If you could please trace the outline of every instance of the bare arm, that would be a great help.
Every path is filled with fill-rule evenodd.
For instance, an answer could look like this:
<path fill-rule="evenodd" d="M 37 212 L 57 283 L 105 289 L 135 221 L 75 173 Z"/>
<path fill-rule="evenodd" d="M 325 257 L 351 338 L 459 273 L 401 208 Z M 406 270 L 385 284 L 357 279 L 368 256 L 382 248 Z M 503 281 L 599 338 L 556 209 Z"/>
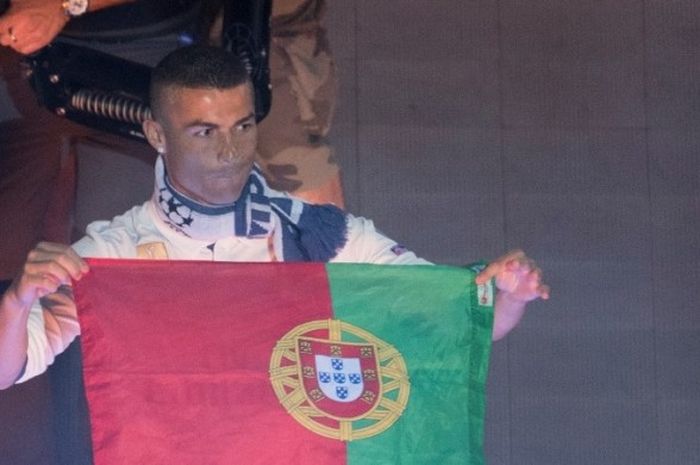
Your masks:
<path fill-rule="evenodd" d="M 0 18 L 0 45 L 11 47 L 19 53 L 26 54 L 34 52 L 50 43 L 62 30 L 70 19 L 64 12 L 61 0 L 12 0 L 10 7 L 6 13 Z M 88 11 L 94 11 L 121 4 L 130 2 L 135 0 L 90 0 Z"/>
<path fill-rule="evenodd" d="M 529 259 L 523 251 L 517 250 L 507 254 L 493 262 L 476 277 L 477 284 L 483 284 L 495 277 L 498 293 L 496 297 L 494 310 L 493 341 L 498 340 L 506 336 L 520 321 L 524 314 L 527 303 L 538 298 L 549 299 L 550 287 L 542 283 L 542 273 L 533 260 Z"/>
<path fill-rule="evenodd" d="M 12 283 L 0 300 L 0 371 L 0 390 L 11 386 L 18 378 L 26 361 L 28 341 L 27 324 L 32 304 L 38 299 L 53 293 L 63 284 L 69 284 L 72 279 L 78 279 L 89 270 L 87 265 L 69 246 L 50 243 L 40 243 L 29 254 L 22 273 Z"/>

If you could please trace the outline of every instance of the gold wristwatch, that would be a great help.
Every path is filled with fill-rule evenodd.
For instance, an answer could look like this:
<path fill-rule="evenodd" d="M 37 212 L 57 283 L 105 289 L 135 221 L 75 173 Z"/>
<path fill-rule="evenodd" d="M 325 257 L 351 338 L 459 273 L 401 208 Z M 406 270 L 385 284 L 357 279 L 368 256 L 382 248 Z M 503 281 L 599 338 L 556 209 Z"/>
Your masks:
<path fill-rule="evenodd" d="M 89 0 L 64 0 L 62 3 L 62 7 L 66 15 L 70 17 L 75 17 L 80 16 L 86 13 L 89 5 Z"/>

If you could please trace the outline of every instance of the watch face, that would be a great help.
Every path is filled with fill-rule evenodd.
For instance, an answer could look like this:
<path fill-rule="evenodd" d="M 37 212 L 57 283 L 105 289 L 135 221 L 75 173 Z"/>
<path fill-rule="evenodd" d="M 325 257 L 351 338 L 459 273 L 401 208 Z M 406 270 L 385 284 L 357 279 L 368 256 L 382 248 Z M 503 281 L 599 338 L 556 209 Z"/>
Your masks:
<path fill-rule="evenodd" d="M 65 4 L 65 9 L 68 14 L 72 16 L 77 16 L 81 15 L 87 11 L 88 5 L 88 0 L 68 0 Z"/>

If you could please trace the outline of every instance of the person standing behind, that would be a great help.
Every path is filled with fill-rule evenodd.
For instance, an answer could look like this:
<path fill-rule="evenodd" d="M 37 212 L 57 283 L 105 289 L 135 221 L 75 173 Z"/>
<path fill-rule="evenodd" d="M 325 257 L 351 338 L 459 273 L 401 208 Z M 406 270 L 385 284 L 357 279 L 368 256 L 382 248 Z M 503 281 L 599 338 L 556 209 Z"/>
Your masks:
<path fill-rule="evenodd" d="M 272 7 L 270 58 L 270 67 L 273 95 L 271 112 L 259 126 L 260 142 L 258 148 L 259 162 L 272 188 L 285 191 L 312 203 L 331 203 L 343 209 L 344 203 L 340 167 L 328 138 L 335 108 L 337 85 L 335 63 L 322 21 L 326 8 L 326 0 L 274 0 Z"/>

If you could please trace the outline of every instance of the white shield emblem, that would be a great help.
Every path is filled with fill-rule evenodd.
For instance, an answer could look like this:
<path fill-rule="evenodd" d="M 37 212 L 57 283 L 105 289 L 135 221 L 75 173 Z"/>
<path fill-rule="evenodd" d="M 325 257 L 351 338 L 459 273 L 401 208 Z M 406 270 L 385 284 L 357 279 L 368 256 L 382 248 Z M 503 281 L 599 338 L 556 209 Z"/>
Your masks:
<path fill-rule="evenodd" d="M 338 402 L 351 402 L 359 398 L 362 394 L 364 390 L 364 384 L 363 380 L 360 360 L 357 358 L 347 358 L 322 355 L 315 355 L 315 361 L 318 385 L 322 391 L 328 398 Z"/>

